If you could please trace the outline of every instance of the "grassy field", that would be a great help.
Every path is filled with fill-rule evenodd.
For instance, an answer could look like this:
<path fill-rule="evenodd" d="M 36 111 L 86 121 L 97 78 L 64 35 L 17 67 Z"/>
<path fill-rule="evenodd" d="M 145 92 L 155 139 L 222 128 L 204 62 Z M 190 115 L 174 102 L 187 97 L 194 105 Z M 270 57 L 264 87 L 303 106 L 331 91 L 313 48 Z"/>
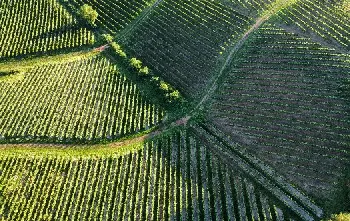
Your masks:
<path fill-rule="evenodd" d="M 0 220 L 235 220 L 303 220 L 307 221 L 326 219 L 333 213 L 350 212 L 350 64 L 349 43 L 350 36 L 348 0 L 335 1 L 319 0 L 177 0 L 25 0 L 13 1 L 5 0 L 0 2 Z M 83 5 L 91 6 L 97 14 L 96 21 L 89 14 L 80 10 Z M 180 98 L 174 101 L 174 90 Z"/>

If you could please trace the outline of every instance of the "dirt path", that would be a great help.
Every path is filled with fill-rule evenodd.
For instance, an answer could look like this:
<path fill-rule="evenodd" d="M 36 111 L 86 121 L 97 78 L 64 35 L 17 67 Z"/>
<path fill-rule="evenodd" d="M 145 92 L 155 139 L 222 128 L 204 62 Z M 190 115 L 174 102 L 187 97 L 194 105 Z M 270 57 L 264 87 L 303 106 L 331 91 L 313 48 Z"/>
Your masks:
<path fill-rule="evenodd" d="M 113 142 L 106 144 L 94 144 L 90 145 L 86 144 L 59 144 L 51 143 L 53 144 L 47 143 L 31 143 L 9 144 L 0 144 L 0 151 L 1 149 L 5 149 L 28 148 L 55 148 L 59 149 L 72 148 L 80 148 L 87 147 L 91 148 L 105 146 L 103 147 L 110 148 L 117 148 L 142 142 L 155 137 L 159 135 L 168 130 L 170 128 L 166 126 L 164 127 L 144 135 L 125 140 L 124 140 Z M 168 125 L 173 126 L 185 126 L 190 119 L 191 118 L 190 116 L 186 116 Z"/>
<path fill-rule="evenodd" d="M 242 37 L 234 46 L 231 50 L 225 61 L 225 62 L 216 76 L 213 82 L 211 87 L 208 89 L 206 94 L 191 112 L 192 113 L 201 108 L 202 104 L 206 102 L 212 95 L 215 91 L 218 85 L 217 84 L 218 81 L 222 75 L 224 71 L 230 64 L 232 60 L 233 55 L 241 48 L 252 32 L 253 32 L 261 26 L 265 21 L 269 19 L 269 16 L 265 16 L 257 19 L 256 23 L 247 31 L 246 31 Z"/>

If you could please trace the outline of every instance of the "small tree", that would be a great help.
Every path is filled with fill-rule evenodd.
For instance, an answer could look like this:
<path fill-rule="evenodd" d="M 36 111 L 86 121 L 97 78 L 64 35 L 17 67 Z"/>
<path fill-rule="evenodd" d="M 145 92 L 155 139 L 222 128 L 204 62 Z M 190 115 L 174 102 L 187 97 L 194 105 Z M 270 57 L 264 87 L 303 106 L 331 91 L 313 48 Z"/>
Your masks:
<path fill-rule="evenodd" d="M 170 93 L 170 99 L 173 100 L 178 100 L 180 98 L 180 94 L 178 90 L 176 90 Z"/>
<path fill-rule="evenodd" d="M 113 42 L 114 39 L 112 35 L 108 34 L 104 34 L 102 35 L 106 42 L 110 44 L 115 42 Z"/>
<path fill-rule="evenodd" d="M 143 67 L 139 70 L 139 73 L 142 75 L 148 75 L 149 74 L 149 70 L 147 66 L 145 66 Z"/>
<path fill-rule="evenodd" d="M 162 81 L 160 83 L 160 89 L 162 89 L 164 91 L 168 91 L 170 89 L 168 84 L 166 82 Z"/>
<path fill-rule="evenodd" d="M 97 11 L 92 8 L 93 7 L 87 4 L 85 4 L 80 8 L 79 13 L 88 23 L 94 26 L 95 24 L 96 18 L 97 20 L 98 15 Z"/>
<path fill-rule="evenodd" d="M 135 58 L 131 58 L 130 61 L 130 65 L 135 68 L 139 70 L 140 69 L 142 68 L 142 62 L 139 60 Z"/>

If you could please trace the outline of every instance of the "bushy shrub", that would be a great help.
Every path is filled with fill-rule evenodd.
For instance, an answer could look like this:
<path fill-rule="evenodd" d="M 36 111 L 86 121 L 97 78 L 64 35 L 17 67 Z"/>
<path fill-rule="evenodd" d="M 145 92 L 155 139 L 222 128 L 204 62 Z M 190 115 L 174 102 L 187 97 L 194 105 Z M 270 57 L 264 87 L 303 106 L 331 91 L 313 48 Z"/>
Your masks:
<path fill-rule="evenodd" d="M 130 60 L 130 64 L 133 68 L 138 69 L 138 70 L 142 68 L 142 62 L 139 60 L 135 58 L 131 58 Z"/>
<path fill-rule="evenodd" d="M 110 44 L 113 49 L 120 57 L 125 58 L 127 57 L 126 53 L 122 50 L 121 46 L 115 42 L 111 42 Z"/>
<path fill-rule="evenodd" d="M 170 87 L 169 86 L 166 82 L 162 81 L 160 81 L 160 89 L 162 89 L 162 90 L 167 92 L 168 90 L 169 92 Z"/>
<path fill-rule="evenodd" d="M 115 44 L 117 43 L 113 42 L 114 38 L 112 35 L 108 34 L 103 34 L 102 36 L 107 43 L 112 44 L 114 43 Z"/>
<path fill-rule="evenodd" d="M 97 11 L 92 8 L 93 7 L 87 4 L 84 4 L 84 5 L 80 7 L 79 14 L 90 24 L 94 26 L 95 24 L 96 18 L 97 20 L 98 15 Z"/>
<path fill-rule="evenodd" d="M 174 91 L 170 93 L 170 99 L 172 100 L 176 100 L 180 99 L 181 95 L 180 97 L 180 92 L 178 90 L 174 90 Z"/>
<path fill-rule="evenodd" d="M 147 66 L 142 67 L 140 70 L 139 68 L 139 73 L 142 75 L 148 75 L 149 74 L 149 70 Z"/>

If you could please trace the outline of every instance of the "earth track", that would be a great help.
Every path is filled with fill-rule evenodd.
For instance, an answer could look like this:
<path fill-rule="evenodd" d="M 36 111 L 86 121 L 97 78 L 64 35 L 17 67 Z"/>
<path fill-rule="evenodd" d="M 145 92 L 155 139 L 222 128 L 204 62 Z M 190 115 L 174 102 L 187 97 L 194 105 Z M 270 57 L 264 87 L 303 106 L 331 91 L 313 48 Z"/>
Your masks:
<path fill-rule="evenodd" d="M 223 65 L 218 73 L 215 77 L 212 83 L 212 84 L 207 91 L 207 92 L 201 100 L 192 111 L 191 113 L 192 113 L 201 108 L 203 108 L 201 106 L 210 98 L 215 91 L 218 85 L 217 84 L 218 80 L 220 79 L 223 74 L 225 69 L 231 64 L 232 58 L 237 51 L 241 48 L 251 34 L 260 27 L 263 23 L 269 19 L 269 16 L 265 16 L 258 18 L 255 23 L 250 29 L 243 34 L 243 35 L 233 47 L 225 60 L 224 64 Z"/>

